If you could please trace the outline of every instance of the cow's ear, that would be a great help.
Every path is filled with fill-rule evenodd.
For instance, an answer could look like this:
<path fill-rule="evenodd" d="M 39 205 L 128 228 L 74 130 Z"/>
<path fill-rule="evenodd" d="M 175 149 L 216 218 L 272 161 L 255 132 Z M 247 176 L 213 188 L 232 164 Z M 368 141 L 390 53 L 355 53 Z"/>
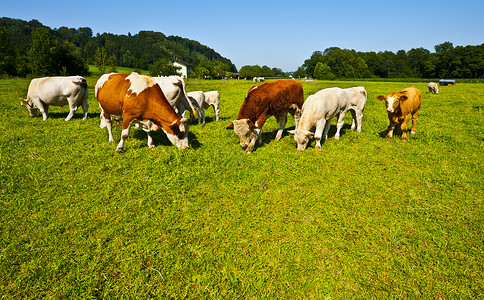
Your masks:
<path fill-rule="evenodd" d="M 404 95 L 400 97 L 399 100 L 404 102 L 404 101 L 408 100 L 408 97 L 405 95 Z"/>
<path fill-rule="evenodd" d="M 383 101 L 385 100 L 386 96 L 384 95 L 380 95 L 376 97 L 378 100 Z"/>
<path fill-rule="evenodd" d="M 253 121 L 248 120 L 247 121 L 250 129 L 254 129 L 258 127 L 252 122 Z"/>
<path fill-rule="evenodd" d="M 234 128 L 234 124 L 231 122 L 229 126 L 226 127 L 226 129 L 231 130 L 235 129 Z"/>
<path fill-rule="evenodd" d="M 23 107 L 24 104 L 27 105 L 27 103 L 24 99 L 20 98 L 19 99 L 21 103 L 20 103 Z"/>

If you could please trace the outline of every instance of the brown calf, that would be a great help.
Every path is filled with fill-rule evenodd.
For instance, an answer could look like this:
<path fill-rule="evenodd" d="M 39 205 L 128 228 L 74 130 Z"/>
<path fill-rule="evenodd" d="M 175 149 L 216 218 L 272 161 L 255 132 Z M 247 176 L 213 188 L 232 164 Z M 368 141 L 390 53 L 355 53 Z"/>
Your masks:
<path fill-rule="evenodd" d="M 414 87 L 410 87 L 398 92 L 393 92 L 386 95 L 381 95 L 377 96 L 378 100 L 386 102 L 386 109 L 388 113 L 388 117 L 390 122 L 388 129 L 387 140 L 391 139 L 393 135 L 393 131 L 396 123 L 401 123 L 402 137 L 400 138 L 404 141 L 407 141 L 407 127 L 411 117 L 413 126 L 410 133 L 415 134 L 415 127 L 417 123 L 419 112 L 421 108 L 422 99 L 420 91 Z"/>
<path fill-rule="evenodd" d="M 295 119 L 296 129 L 298 125 L 302 106 L 304 101 L 303 88 L 300 83 L 292 79 L 285 79 L 268 82 L 260 85 L 251 87 L 239 111 L 238 118 L 229 125 L 226 129 L 233 129 L 240 139 L 241 146 L 246 149 L 246 153 L 250 153 L 259 139 L 261 130 L 266 121 L 269 117 L 274 116 L 279 124 L 279 128 L 275 140 L 279 140 L 282 136 L 282 133 L 287 121 L 287 112 L 291 113 Z"/>

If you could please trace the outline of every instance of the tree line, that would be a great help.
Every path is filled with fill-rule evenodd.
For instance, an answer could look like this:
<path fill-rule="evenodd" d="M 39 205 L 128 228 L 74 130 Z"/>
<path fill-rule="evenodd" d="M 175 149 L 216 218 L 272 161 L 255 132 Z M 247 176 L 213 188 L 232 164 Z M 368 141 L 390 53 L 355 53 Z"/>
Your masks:
<path fill-rule="evenodd" d="M 90 27 L 73 28 L 61 27 L 57 29 L 52 29 L 35 20 L 27 21 L 0 17 L 0 74 L 6 74 L 16 76 L 23 76 L 32 75 L 36 76 L 59 75 L 87 75 L 89 71 L 88 64 L 96 65 L 102 71 L 115 71 L 117 67 L 128 67 L 143 70 L 151 70 L 155 72 L 165 72 L 176 74 L 176 68 L 170 68 L 170 60 L 177 59 L 188 62 L 194 65 L 209 64 L 211 75 L 219 74 L 222 68 L 227 72 L 236 72 L 236 66 L 228 59 L 223 57 L 214 50 L 196 41 L 176 36 L 165 36 L 162 32 L 146 31 L 141 31 L 137 34 L 118 35 L 107 33 L 94 35 Z M 153 74 L 157 75 L 172 75 L 170 74 Z"/>
<path fill-rule="evenodd" d="M 322 52 L 316 50 L 293 75 L 298 76 L 308 76 L 318 79 L 357 78 L 463 78 L 484 79 L 484 44 L 473 46 L 455 46 L 450 42 L 445 42 L 434 47 L 435 53 L 423 48 L 412 49 L 408 51 L 400 50 L 395 53 L 389 51 L 379 52 L 358 52 L 354 50 L 342 49 L 335 47 L 328 48 Z"/>

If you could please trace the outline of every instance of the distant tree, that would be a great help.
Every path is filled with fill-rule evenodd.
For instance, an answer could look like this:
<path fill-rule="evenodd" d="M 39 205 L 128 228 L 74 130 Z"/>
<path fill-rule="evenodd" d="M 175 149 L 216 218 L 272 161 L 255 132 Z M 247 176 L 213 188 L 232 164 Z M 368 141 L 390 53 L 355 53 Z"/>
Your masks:
<path fill-rule="evenodd" d="M 293 74 L 294 77 L 297 78 L 303 78 L 307 76 L 308 76 L 304 67 L 305 66 L 300 66 Z"/>
<path fill-rule="evenodd" d="M 6 27 L 0 27 L 0 74 L 4 74 L 17 75 L 18 73 L 16 68 L 17 62 L 17 54 L 8 36 Z"/>
<path fill-rule="evenodd" d="M 331 69 L 326 63 L 318 62 L 314 70 L 314 78 L 318 79 L 319 80 L 333 80 L 337 77 L 332 73 Z"/>
<path fill-rule="evenodd" d="M 94 60 L 95 66 L 103 73 L 105 72 L 107 63 L 107 52 L 105 48 L 103 47 L 98 47 L 95 53 Z"/>
<path fill-rule="evenodd" d="M 195 67 L 192 76 L 198 78 L 203 78 L 201 79 L 208 77 L 210 74 L 210 70 L 200 65 L 199 65 Z"/>
<path fill-rule="evenodd" d="M 151 66 L 149 70 L 151 76 L 165 76 L 176 75 L 180 75 L 180 73 L 178 72 L 181 67 L 177 67 L 172 63 L 171 63 L 167 60 L 159 60 Z"/>
<path fill-rule="evenodd" d="M 55 41 L 54 36 L 51 35 L 49 29 L 43 27 L 39 27 L 33 31 L 32 36 L 32 42 L 28 54 L 29 63 L 31 71 L 34 76 L 40 76 L 53 75 L 57 72 L 56 63 L 54 59 L 55 55 Z"/>

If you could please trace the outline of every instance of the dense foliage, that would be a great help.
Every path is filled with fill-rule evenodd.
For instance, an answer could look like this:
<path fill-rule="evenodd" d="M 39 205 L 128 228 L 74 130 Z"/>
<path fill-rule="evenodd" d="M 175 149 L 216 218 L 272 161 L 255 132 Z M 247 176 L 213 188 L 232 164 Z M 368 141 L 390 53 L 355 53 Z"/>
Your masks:
<path fill-rule="evenodd" d="M 484 79 L 484 44 L 476 46 L 460 46 L 454 47 L 452 43 L 446 42 L 434 47 L 435 53 L 423 48 L 412 49 L 408 51 L 400 50 L 395 53 L 389 51 L 381 52 L 358 52 L 354 50 L 342 49 L 335 47 L 328 48 L 324 52 L 315 51 L 294 74 L 298 76 L 309 76 L 319 79 L 350 78 L 469 78 Z"/>
<path fill-rule="evenodd" d="M 30 74 L 36 75 L 59 74 L 88 74 L 87 64 L 92 64 L 105 71 L 115 70 L 116 66 L 127 67 L 146 70 L 151 69 L 160 69 L 160 61 L 166 61 L 175 58 L 197 65 L 205 61 L 215 64 L 222 63 L 228 71 L 235 72 L 236 68 L 229 59 L 224 58 L 214 50 L 195 41 L 175 36 L 165 36 L 162 32 L 141 31 L 137 34 L 119 35 L 107 33 L 94 35 L 90 27 L 73 28 L 61 27 L 57 29 L 52 29 L 35 20 L 29 22 L 17 19 L 5 18 L 0 18 L 0 74 L 23 76 Z"/>

